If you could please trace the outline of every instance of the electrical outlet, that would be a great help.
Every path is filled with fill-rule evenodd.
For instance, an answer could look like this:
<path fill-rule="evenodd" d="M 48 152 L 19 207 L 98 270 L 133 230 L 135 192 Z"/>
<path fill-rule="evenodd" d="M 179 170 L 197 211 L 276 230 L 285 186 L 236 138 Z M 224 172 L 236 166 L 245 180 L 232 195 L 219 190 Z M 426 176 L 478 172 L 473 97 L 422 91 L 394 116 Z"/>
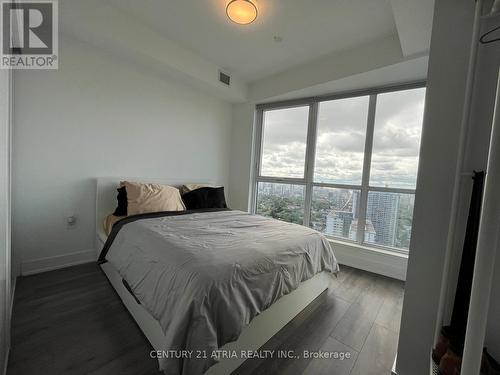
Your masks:
<path fill-rule="evenodd" d="M 67 229 L 73 229 L 75 228 L 77 223 L 77 219 L 75 215 L 73 214 L 69 214 L 71 215 L 66 216 L 66 223 Z"/>

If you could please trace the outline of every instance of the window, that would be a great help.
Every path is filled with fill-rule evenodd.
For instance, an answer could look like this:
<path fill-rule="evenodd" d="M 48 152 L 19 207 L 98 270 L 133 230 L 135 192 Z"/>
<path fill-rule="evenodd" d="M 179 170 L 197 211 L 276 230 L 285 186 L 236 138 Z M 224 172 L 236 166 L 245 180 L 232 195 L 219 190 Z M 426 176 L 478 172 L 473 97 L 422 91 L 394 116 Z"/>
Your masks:
<path fill-rule="evenodd" d="M 365 245 L 407 251 L 410 243 L 419 152 L 425 94 L 425 89 L 421 84 L 398 89 L 373 91 L 368 95 L 357 95 L 303 100 L 302 104 L 294 105 L 267 104 L 257 107 L 258 121 L 254 199 L 253 211 L 260 214 L 311 227 L 330 237 Z"/>
<path fill-rule="evenodd" d="M 357 239 L 357 232 L 354 228 L 353 223 L 355 224 L 359 214 L 359 206 L 360 190 L 340 189 L 336 188 L 315 186 L 313 187 L 311 211 L 310 226 L 315 229 L 329 236 L 355 240 Z"/>
<path fill-rule="evenodd" d="M 376 110 L 370 173 L 370 186 L 378 186 L 415 189 L 416 183 L 419 150 L 423 116 L 425 89 L 410 90 L 380 94 L 377 97 Z"/>
<path fill-rule="evenodd" d="M 261 175 L 265 176 L 282 177 L 292 177 L 303 178 L 305 167 L 306 143 L 308 124 L 308 116 L 309 108 L 306 106 L 280 110 L 272 110 L 264 112 L 262 151 Z"/>
<path fill-rule="evenodd" d="M 352 184 L 361 185 L 363 165 L 369 97 L 365 96 L 323 102 L 319 103 L 316 148 L 316 153 L 314 173 L 314 181 L 324 183 Z"/>
<path fill-rule="evenodd" d="M 293 223 L 299 224 L 303 224 L 304 218 L 305 187 L 300 185 L 284 184 L 263 182 L 259 182 L 257 189 L 257 203 L 256 213 Z"/>

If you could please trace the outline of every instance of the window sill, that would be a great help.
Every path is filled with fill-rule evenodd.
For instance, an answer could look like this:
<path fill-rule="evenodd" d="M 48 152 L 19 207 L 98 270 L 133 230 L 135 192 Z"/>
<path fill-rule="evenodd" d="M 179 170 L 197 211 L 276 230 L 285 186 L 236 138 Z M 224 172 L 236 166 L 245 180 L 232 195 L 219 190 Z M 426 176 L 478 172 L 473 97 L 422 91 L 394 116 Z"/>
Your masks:
<path fill-rule="evenodd" d="M 397 249 L 391 250 L 390 248 L 386 249 L 382 247 L 374 246 L 361 245 L 356 242 L 352 241 L 343 241 L 337 238 L 327 237 L 330 243 L 338 244 L 343 246 L 347 246 L 366 251 L 376 252 L 382 254 L 401 257 L 407 259 L 409 254 L 406 251 Z"/>
<path fill-rule="evenodd" d="M 340 264 L 364 270 L 401 280 L 406 280 L 406 274 L 408 255 L 403 253 L 360 245 L 352 242 L 343 241 L 329 238 L 331 244 L 338 261 Z"/>

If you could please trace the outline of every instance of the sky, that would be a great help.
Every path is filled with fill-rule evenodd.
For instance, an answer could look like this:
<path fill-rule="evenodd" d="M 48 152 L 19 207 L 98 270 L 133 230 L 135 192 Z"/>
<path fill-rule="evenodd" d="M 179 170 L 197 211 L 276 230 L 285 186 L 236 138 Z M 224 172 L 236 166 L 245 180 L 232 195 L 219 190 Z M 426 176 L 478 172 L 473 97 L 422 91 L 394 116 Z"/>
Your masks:
<path fill-rule="evenodd" d="M 385 186 L 411 189 L 415 187 L 424 103 L 425 88 L 380 94 L 377 97 L 377 102 L 370 179 L 370 186 Z M 318 123 L 314 178 L 316 182 L 324 182 L 359 185 L 361 180 L 366 134 L 369 98 L 366 96 L 319 103 Z M 294 108 L 266 111 L 264 115 L 264 126 L 261 175 L 277 177 L 303 177 L 305 160 L 308 106 Z"/>

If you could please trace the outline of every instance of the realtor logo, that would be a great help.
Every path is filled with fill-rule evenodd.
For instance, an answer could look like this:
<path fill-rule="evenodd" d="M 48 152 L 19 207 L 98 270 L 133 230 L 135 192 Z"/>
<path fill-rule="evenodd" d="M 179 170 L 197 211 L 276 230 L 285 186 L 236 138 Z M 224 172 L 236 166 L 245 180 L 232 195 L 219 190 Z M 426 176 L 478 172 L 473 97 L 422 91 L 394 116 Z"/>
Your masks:
<path fill-rule="evenodd" d="M 2 27 L 0 67 L 4 69 L 58 69 L 58 15 L 57 2 L 52 0 L 30 1 L 9 1 L 1 0 L 1 17 Z"/>

